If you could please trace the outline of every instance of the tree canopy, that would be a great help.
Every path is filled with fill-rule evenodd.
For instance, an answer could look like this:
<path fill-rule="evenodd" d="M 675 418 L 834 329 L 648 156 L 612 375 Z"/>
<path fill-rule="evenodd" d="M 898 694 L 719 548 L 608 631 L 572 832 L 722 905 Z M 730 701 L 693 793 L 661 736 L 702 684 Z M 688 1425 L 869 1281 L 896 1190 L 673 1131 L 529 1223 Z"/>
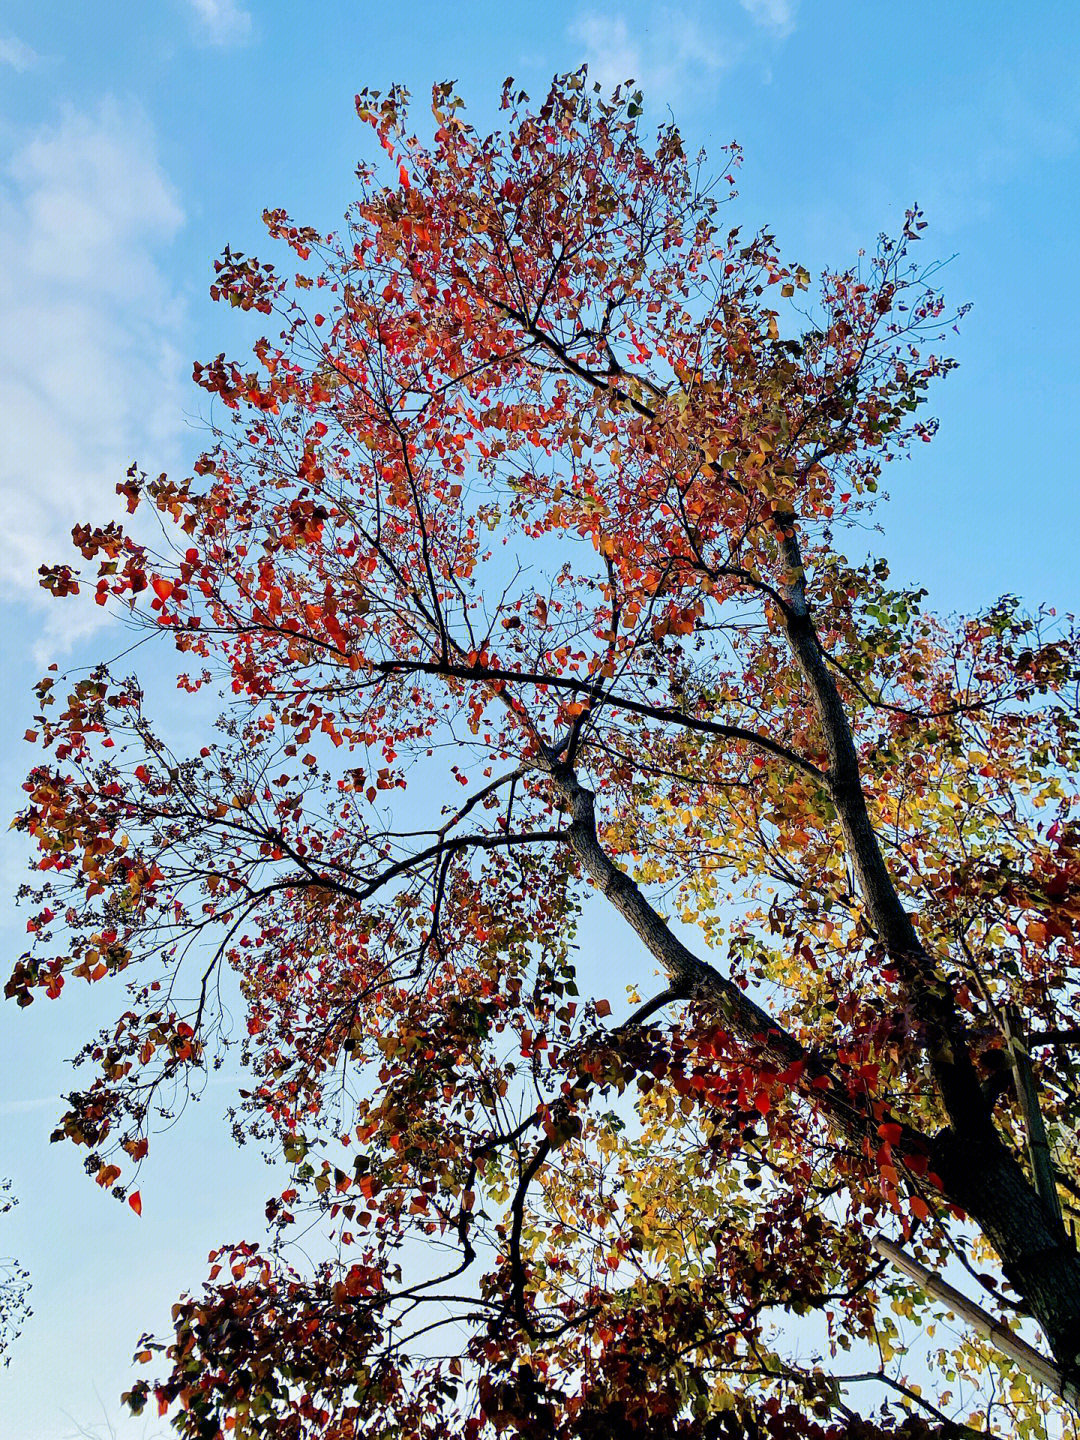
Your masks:
<path fill-rule="evenodd" d="M 707 171 L 669 124 L 650 136 L 629 87 L 606 96 L 573 73 L 536 106 L 507 82 L 504 129 L 482 137 L 449 85 L 435 87 L 429 139 L 411 134 L 404 91 L 356 98 L 386 158 L 359 166 L 359 193 L 339 233 L 324 236 L 270 210 L 268 231 L 292 251 L 281 268 L 226 249 L 211 296 L 276 323 L 245 366 L 220 356 L 194 370 L 218 417 L 190 481 L 128 473 L 127 510 L 160 519 L 160 540 L 115 521 L 73 532 L 86 566 L 46 566 L 42 582 L 58 596 L 80 589 L 178 650 L 194 714 L 220 691 L 220 717 L 193 753 L 180 753 L 122 662 L 42 684 L 22 826 L 36 847 L 28 952 L 6 986 L 19 1005 L 115 978 L 124 1009 L 82 1055 L 90 1071 L 56 1132 L 86 1149 L 88 1171 L 134 1207 L 155 1120 L 234 1044 L 251 1072 L 233 1122 L 285 1157 L 292 1178 L 267 1206 L 270 1235 L 216 1252 L 204 1288 L 180 1299 L 170 1340 L 144 1339 L 130 1405 L 157 1404 L 185 1436 L 708 1437 L 957 1433 L 956 1425 L 1033 1435 L 1067 1425 L 1080 1374 L 1080 1267 L 1071 1218 L 1080 1211 L 1077 765 L 1080 646 L 1074 624 L 1005 596 L 970 618 L 943 618 L 861 552 L 884 464 L 934 433 L 922 407 L 952 318 L 919 251 L 920 213 L 849 268 L 820 276 L 782 260 L 773 236 L 728 224 L 738 150 Z M 611 912 L 606 994 L 577 939 L 584 904 Z M 944 1267 L 984 1317 L 958 1337 L 942 1329 Z"/>

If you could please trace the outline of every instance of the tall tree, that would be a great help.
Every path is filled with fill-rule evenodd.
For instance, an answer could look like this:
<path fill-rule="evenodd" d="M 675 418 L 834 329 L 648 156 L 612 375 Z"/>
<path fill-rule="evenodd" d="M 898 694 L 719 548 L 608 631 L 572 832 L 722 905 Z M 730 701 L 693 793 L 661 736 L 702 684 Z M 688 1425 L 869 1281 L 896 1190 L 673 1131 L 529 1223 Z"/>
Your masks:
<path fill-rule="evenodd" d="M 180 689 L 226 697 L 215 732 L 185 757 L 151 724 L 137 680 L 105 665 L 61 694 L 46 676 L 23 826 L 38 848 L 33 944 L 7 985 L 19 1003 L 124 972 L 128 998 L 116 1025 L 86 1047 L 95 1074 L 60 1123 L 102 1185 L 129 1199 L 154 1121 L 230 1044 L 230 983 L 243 999 L 242 1054 L 253 1074 L 235 1124 L 280 1147 L 293 1178 L 268 1207 L 274 1242 L 224 1247 L 202 1292 L 179 1303 L 159 1380 L 139 1383 L 187 1435 L 801 1436 L 947 1432 L 968 1378 L 991 1364 L 1006 1375 L 982 1416 L 991 1427 L 1038 1433 L 1052 1399 L 1077 1397 L 1080 1295 L 1076 970 L 1080 895 L 1076 630 L 1007 598 L 964 622 L 937 618 L 879 562 L 844 556 L 843 537 L 864 534 L 883 463 L 934 431 L 920 411 L 950 315 L 915 255 L 919 213 L 853 268 L 821 277 L 781 261 L 772 236 L 722 225 L 737 152 L 711 184 L 670 125 L 646 142 L 636 93 L 606 99 L 578 74 L 560 78 L 540 107 L 505 88 L 506 130 L 482 138 L 448 85 L 435 88 L 430 142 L 409 135 L 402 91 L 356 101 L 389 160 L 359 167 L 360 193 L 337 236 L 266 214 L 295 274 L 226 250 L 211 295 L 284 324 L 246 369 L 220 356 L 194 373 L 225 412 L 189 483 L 130 473 L 120 493 L 163 520 L 156 549 L 114 524 L 74 531 L 94 578 L 61 564 L 42 573 L 57 595 L 94 583 L 96 600 L 172 640 L 188 665 Z M 980 1299 L 961 1343 L 934 1341 L 918 1384 L 904 1348 L 950 1299 L 941 1271 L 948 1262 Z M 631 1013 L 615 1025 L 609 998 L 578 991 L 600 962 L 574 946 L 584 900 L 611 911 L 608 990 L 631 992 Z M 809 1314 L 820 1358 L 807 1362 L 796 1319 Z M 1013 1335 L 1025 1315 L 1037 1324 L 1046 1354 Z"/>

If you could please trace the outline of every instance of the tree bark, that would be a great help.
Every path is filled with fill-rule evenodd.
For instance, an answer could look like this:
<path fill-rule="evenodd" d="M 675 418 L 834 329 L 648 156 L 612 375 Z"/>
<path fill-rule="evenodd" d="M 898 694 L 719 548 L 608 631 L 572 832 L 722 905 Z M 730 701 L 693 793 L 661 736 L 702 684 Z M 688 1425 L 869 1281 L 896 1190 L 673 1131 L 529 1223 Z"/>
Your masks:
<path fill-rule="evenodd" d="M 921 1286 L 929 1294 L 947 1306 L 993 1343 L 1029 1375 L 1060 1393 L 1063 1388 L 1062 1376 L 1057 1367 L 1037 1350 L 1011 1331 L 1006 1324 L 969 1299 L 935 1272 L 922 1265 L 899 1246 L 880 1235 L 871 1242 L 876 1251 Z"/>
<path fill-rule="evenodd" d="M 780 547 L 786 570 L 784 627 L 795 661 L 807 685 L 829 755 L 828 786 L 869 917 L 898 972 L 920 1026 L 930 1066 L 950 1126 L 933 1139 L 931 1154 L 946 1197 L 975 1220 L 999 1255 L 1005 1275 L 1044 1332 L 1063 1377 L 1063 1394 L 1076 1403 L 1080 1381 L 1080 1253 L 995 1127 L 990 1105 L 982 1090 L 952 988 L 925 949 L 893 883 L 868 812 L 856 749 L 844 704 L 824 656 L 811 616 L 794 515 L 780 518 Z"/>

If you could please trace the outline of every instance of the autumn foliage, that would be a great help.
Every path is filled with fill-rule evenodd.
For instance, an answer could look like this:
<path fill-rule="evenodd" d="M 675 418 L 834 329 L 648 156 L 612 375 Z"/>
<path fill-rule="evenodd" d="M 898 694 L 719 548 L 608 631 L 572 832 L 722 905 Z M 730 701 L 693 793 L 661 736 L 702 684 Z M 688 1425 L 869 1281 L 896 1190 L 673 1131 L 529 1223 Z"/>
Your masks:
<path fill-rule="evenodd" d="M 159 1404 L 185 1436 L 824 1437 L 935 1434 L 953 1412 L 1009 1433 L 1035 1432 L 1062 1402 L 976 1333 L 933 1340 L 934 1298 L 884 1262 L 873 1242 L 889 1236 L 934 1271 L 959 1255 L 980 1305 L 1035 1321 L 1067 1396 L 1075 1396 L 1080 1330 L 1080 1263 L 1066 1219 L 1080 1207 L 1078 1033 L 1077 633 L 1007 597 L 970 619 L 941 619 L 862 551 L 883 464 L 934 431 L 921 408 L 951 315 L 918 261 L 919 213 L 849 270 L 812 276 L 725 218 L 738 153 L 710 180 L 669 125 L 648 138 L 635 94 L 605 98 L 572 74 L 537 107 L 507 86 L 504 130 L 483 139 L 448 86 L 435 89 L 429 142 L 411 136 L 402 92 L 357 97 L 378 146 L 341 233 L 325 237 L 269 211 L 277 265 L 225 251 L 211 294 L 272 322 L 247 365 L 219 356 L 194 371 L 214 405 L 213 442 L 186 483 L 129 472 L 126 508 L 161 519 L 156 547 L 118 522 L 74 531 L 85 564 L 42 572 L 56 595 L 83 590 L 177 648 L 194 707 L 221 689 L 221 717 L 194 753 L 175 753 L 133 676 L 107 664 L 71 685 L 45 677 L 22 827 L 36 846 L 27 953 L 6 987 L 20 1005 L 114 978 L 123 1013 L 84 1053 L 91 1074 L 59 1124 L 101 1185 L 132 1201 L 157 1116 L 235 1045 L 250 1071 L 236 1123 L 281 1151 L 292 1178 L 267 1206 L 270 1237 L 215 1252 L 206 1285 L 176 1306 L 174 1337 L 145 1343 L 131 1405 Z M 610 935 L 606 979 L 575 940 L 584 904 Z M 1005 1378 L 990 1401 L 962 1397 L 990 1365 Z"/>

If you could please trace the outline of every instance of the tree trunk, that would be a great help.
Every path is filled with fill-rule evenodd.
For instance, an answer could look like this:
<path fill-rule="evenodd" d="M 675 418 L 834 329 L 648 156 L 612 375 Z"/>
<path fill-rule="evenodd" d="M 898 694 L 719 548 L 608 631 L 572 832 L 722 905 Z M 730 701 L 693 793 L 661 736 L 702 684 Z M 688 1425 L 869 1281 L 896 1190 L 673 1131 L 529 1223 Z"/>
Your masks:
<path fill-rule="evenodd" d="M 1026 1173 L 995 1130 L 975 1139 L 946 1130 L 936 1137 L 930 1154 L 946 1197 L 964 1210 L 979 1226 L 1000 1257 L 1003 1272 L 1030 1315 L 1038 1321 L 1063 1376 L 1062 1395 L 1073 1404 L 1080 1404 L 1080 1254 L 1055 1217 L 1051 1216 Z"/>
<path fill-rule="evenodd" d="M 934 1139 L 931 1154 L 946 1197 L 976 1221 L 999 1255 L 1004 1273 L 1044 1332 L 1063 1377 L 1063 1394 L 1075 1404 L 1080 1395 L 1080 1253 L 996 1129 L 990 1103 L 982 1091 L 951 986 L 925 949 L 893 883 L 868 812 L 854 742 L 845 707 L 827 663 L 811 617 L 794 517 L 782 518 L 781 549 L 788 572 L 784 626 L 795 660 L 809 688 L 829 754 L 829 789 L 870 920 L 897 969 L 914 1013 L 949 1126 Z"/>

